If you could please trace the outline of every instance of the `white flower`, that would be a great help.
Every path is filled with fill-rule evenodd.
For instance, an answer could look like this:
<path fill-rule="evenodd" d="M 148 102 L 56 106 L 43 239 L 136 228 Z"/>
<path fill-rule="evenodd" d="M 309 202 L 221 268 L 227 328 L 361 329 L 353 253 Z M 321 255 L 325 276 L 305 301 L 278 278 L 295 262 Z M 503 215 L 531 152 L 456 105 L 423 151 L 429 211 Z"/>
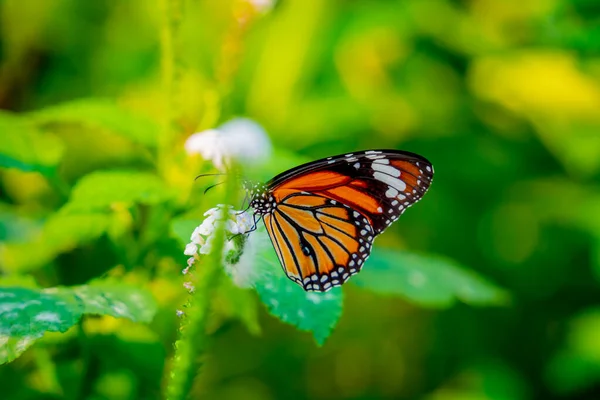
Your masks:
<path fill-rule="evenodd" d="M 264 232 L 256 232 L 248 236 L 243 249 L 243 252 L 235 264 L 229 263 L 225 263 L 225 271 L 231 278 L 238 287 L 246 288 L 253 287 L 263 274 L 267 272 L 260 268 L 262 264 L 258 259 L 258 255 L 264 251 L 266 247 L 270 246 L 270 242 L 266 240 Z"/>
<path fill-rule="evenodd" d="M 191 242 L 196 244 L 200 245 L 204 244 L 204 238 L 201 236 L 200 227 L 196 227 L 193 232 L 190 238 Z"/>
<path fill-rule="evenodd" d="M 239 211 L 230 206 L 219 204 L 218 206 L 203 213 L 206 217 L 203 221 L 193 232 L 190 238 L 191 242 L 186 247 L 184 253 L 189 256 L 193 256 L 188 259 L 188 265 L 183 271 L 183 275 L 188 274 L 195 261 L 198 254 L 204 255 L 212 253 L 218 223 L 222 221 L 225 235 L 228 239 L 224 241 L 223 252 L 223 261 L 226 271 L 237 285 L 241 287 L 248 287 L 253 285 L 259 275 L 255 268 L 256 263 L 255 259 L 258 252 L 262 249 L 261 244 L 270 244 L 257 235 L 240 236 L 255 229 L 253 214 L 243 211 Z M 186 281 L 184 285 L 188 291 L 194 291 L 190 283 Z M 231 236 L 239 236 L 234 241 Z"/>
<path fill-rule="evenodd" d="M 188 292 L 192 293 L 196 290 L 195 289 L 194 285 L 190 282 L 184 282 L 183 286 L 188 290 Z"/>
<path fill-rule="evenodd" d="M 192 134 L 185 143 L 185 149 L 188 154 L 200 154 L 205 160 L 211 160 L 215 167 L 221 170 L 225 170 L 230 163 L 232 159 L 242 164 L 250 165 L 254 164 L 258 164 L 268 159 L 271 153 L 271 144 L 263 128 L 255 122 L 249 119 L 243 118 L 236 118 L 214 129 L 210 129 L 202 132 Z"/>
<path fill-rule="evenodd" d="M 275 4 L 275 0 L 247 0 L 249 4 L 251 4 L 258 12 L 265 13 L 269 11 L 273 8 Z"/>
<path fill-rule="evenodd" d="M 185 255 L 192 256 L 195 254 L 197 254 L 198 248 L 196 244 L 194 243 L 188 243 L 185 248 L 184 253 Z"/>
<path fill-rule="evenodd" d="M 204 245 L 200 247 L 199 252 L 201 254 L 207 255 L 211 253 L 212 249 L 213 241 L 214 236 L 210 236 Z"/>
<path fill-rule="evenodd" d="M 245 232 L 249 231 L 253 228 L 254 224 L 254 221 L 250 213 L 244 212 L 240 213 L 236 213 L 236 222 L 241 232 Z"/>

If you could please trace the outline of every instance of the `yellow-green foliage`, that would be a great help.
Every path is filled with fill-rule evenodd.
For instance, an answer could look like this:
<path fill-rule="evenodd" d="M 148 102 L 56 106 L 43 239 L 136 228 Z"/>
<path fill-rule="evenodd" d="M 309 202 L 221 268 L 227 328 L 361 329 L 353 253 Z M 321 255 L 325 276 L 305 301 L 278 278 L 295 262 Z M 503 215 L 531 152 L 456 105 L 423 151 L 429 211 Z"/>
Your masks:
<path fill-rule="evenodd" d="M 25 1 L 0 1 L 0 385 L 2 398 L 18 400 L 41 399 L 351 399 L 504 400 L 597 398 L 600 381 L 600 114 L 600 8 L 593 0 L 231 0 Z M 208 209 L 225 202 L 241 209 L 243 194 L 236 175 L 205 194 L 203 189 L 221 180 L 209 177 L 193 180 L 199 174 L 218 172 L 210 161 L 186 154 L 183 143 L 192 133 L 214 128 L 240 115 L 263 125 L 273 144 L 273 154 L 263 165 L 241 170 L 244 176 L 263 181 L 305 161 L 370 148 L 402 149 L 422 154 L 432 162 L 437 173 L 428 195 L 378 238 L 364 270 L 341 289 L 308 294 L 285 277 L 270 244 L 253 258 L 263 272 L 251 288 L 242 288 L 223 271 L 220 251 L 195 262 L 193 294 L 184 289 L 185 245 Z M 268 245 L 263 228 L 253 234 Z"/>

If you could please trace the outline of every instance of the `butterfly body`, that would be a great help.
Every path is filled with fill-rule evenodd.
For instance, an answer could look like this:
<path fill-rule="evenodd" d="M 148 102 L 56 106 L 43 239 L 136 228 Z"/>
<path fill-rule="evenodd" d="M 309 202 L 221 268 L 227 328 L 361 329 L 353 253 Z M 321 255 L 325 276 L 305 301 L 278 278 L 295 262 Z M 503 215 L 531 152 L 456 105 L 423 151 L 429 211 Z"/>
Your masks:
<path fill-rule="evenodd" d="M 308 291 L 325 291 L 342 284 L 351 276 L 359 272 L 369 255 L 375 237 L 381 233 L 409 207 L 420 199 L 426 192 L 433 177 L 433 166 L 424 158 L 412 153 L 394 150 L 370 150 L 331 157 L 302 165 L 280 174 L 265 184 L 245 185 L 251 199 L 250 205 L 263 220 L 282 266 L 288 277 Z"/>

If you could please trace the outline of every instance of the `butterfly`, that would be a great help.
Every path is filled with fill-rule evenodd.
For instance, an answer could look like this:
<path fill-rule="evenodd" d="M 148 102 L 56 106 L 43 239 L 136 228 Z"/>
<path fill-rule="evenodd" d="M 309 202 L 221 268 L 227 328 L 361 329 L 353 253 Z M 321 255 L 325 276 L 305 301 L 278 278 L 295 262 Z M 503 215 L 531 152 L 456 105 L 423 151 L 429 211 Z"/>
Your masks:
<path fill-rule="evenodd" d="M 323 292 L 340 285 L 359 272 L 370 254 L 374 239 L 395 221 L 409 207 L 421 199 L 431 184 L 434 172 L 431 163 L 422 156 L 405 151 L 391 150 L 369 150 L 330 157 L 304 164 L 279 174 L 265 184 L 244 183 L 255 215 L 262 219 L 286 276 L 306 290 Z"/>

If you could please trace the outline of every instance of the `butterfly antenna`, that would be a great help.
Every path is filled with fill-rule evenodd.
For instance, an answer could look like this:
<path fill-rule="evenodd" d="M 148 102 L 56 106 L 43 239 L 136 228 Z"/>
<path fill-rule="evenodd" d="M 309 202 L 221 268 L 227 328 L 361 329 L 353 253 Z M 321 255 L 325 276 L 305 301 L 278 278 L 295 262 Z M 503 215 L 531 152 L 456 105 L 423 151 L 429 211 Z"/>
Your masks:
<path fill-rule="evenodd" d="M 201 174 L 197 176 L 196 176 L 195 180 L 197 180 L 199 178 L 209 176 L 218 176 L 227 175 L 223 173 L 207 173 L 205 174 Z"/>
<path fill-rule="evenodd" d="M 210 186 L 205 189 L 203 193 L 205 194 L 211 189 L 215 187 L 224 183 L 226 182 L 224 181 L 220 182 L 219 182 Z"/>

